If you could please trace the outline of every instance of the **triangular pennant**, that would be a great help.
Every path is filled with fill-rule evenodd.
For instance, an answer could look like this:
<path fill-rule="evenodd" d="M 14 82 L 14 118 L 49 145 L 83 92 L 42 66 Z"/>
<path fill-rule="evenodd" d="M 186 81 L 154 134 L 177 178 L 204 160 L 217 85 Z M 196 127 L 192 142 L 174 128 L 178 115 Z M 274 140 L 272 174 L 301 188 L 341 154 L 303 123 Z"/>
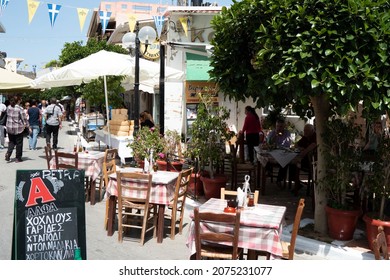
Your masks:
<path fill-rule="evenodd" d="M 6 8 L 9 2 L 9 0 L 0 0 L 0 16 L 4 10 L 5 11 Z"/>
<path fill-rule="evenodd" d="M 129 30 L 131 32 L 135 32 L 135 27 L 137 19 L 137 15 L 133 14 L 129 14 L 128 18 Z"/>
<path fill-rule="evenodd" d="M 61 8 L 61 5 L 54 4 L 48 3 L 47 3 L 49 15 L 50 20 L 52 28 L 54 26 L 55 22 Z"/>
<path fill-rule="evenodd" d="M 77 8 L 77 12 L 79 20 L 80 28 L 82 32 L 83 28 L 83 27 L 87 16 L 89 11 L 89 9 L 83 8 Z"/>
<path fill-rule="evenodd" d="M 187 22 L 187 18 L 185 17 L 181 17 L 183 18 L 179 18 L 180 22 L 182 26 L 186 36 L 188 36 L 188 31 Z"/>
<path fill-rule="evenodd" d="M 112 12 L 103 11 L 99 11 L 100 23 L 101 21 L 102 29 L 102 35 L 104 35 L 108 24 L 110 19 L 111 13 Z"/>
<path fill-rule="evenodd" d="M 27 0 L 28 14 L 29 23 L 31 23 L 32 20 L 40 4 L 40 2 L 31 0 Z"/>
<path fill-rule="evenodd" d="M 164 16 L 157 15 L 159 16 L 153 16 L 154 22 L 155 20 L 155 24 L 157 31 L 158 37 L 162 36 L 161 35 L 162 29 L 164 22 Z"/>

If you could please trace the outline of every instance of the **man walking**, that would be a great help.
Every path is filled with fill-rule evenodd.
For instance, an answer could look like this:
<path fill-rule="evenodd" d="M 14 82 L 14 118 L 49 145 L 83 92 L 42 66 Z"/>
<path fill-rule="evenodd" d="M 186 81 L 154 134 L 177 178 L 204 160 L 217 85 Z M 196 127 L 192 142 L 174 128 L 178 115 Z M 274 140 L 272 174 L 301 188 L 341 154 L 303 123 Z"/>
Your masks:
<path fill-rule="evenodd" d="M 40 109 L 35 105 L 37 105 L 35 100 L 31 101 L 31 107 L 27 110 L 28 115 L 28 119 L 31 130 L 31 134 L 29 138 L 29 149 L 32 150 L 36 150 L 37 140 L 40 128 L 41 122 L 41 116 Z"/>
<path fill-rule="evenodd" d="M 61 107 L 57 104 L 56 103 L 57 99 L 53 98 L 50 101 L 50 105 L 46 108 L 45 112 L 46 118 L 46 144 L 51 144 L 51 137 L 53 134 L 53 142 L 52 147 L 53 149 L 57 149 L 58 139 L 58 133 L 60 128 L 62 128 L 62 112 Z"/>

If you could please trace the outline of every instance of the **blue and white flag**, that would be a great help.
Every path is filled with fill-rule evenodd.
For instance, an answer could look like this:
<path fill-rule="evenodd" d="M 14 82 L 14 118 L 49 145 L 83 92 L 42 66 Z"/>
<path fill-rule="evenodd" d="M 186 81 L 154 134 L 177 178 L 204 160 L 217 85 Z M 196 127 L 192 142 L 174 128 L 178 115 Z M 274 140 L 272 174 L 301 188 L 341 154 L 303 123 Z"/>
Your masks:
<path fill-rule="evenodd" d="M 6 8 L 8 4 L 9 0 L 0 0 L 0 16 L 2 13 Z"/>
<path fill-rule="evenodd" d="M 103 11 L 99 11 L 100 23 L 101 21 L 102 29 L 102 35 L 104 35 L 110 19 L 111 13 L 112 12 Z"/>
<path fill-rule="evenodd" d="M 159 38 L 161 36 L 162 28 L 164 24 L 164 16 L 153 16 L 153 20 L 154 19 L 157 32 Z"/>
<path fill-rule="evenodd" d="M 55 23 L 57 17 L 61 8 L 61 5 L 47 3 L 48 8 L 49 16 L 51 24 L 51 27 L 53 27 Z"/>

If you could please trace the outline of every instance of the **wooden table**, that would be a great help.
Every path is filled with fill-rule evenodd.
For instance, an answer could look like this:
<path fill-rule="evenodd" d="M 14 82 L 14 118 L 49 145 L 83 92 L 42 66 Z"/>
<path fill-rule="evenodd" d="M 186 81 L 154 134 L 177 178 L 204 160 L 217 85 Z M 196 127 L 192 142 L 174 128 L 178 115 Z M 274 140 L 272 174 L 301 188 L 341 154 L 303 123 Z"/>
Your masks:
<path fill-rule="evenodd" d="M 90 182 L 89 186 L 85 186 L 88 188 L 90 200 L 90 204 L 93 205 L 95 204 L 95 199 L 96 179 L 100 177 L 102 173 L 103 160 L 106 152 L 92 151 L 86 152 L 78 152 L 78 168 L 85 170 L 85 176 L 88 176 L 90 178 Z M 73 164 L 72 159 L 64 158 L 59 158 L 59 163 Z M 55 169 L 56 167 L 55 158 L 53 157 L 50 162 L 50 169 Z M 70 151 L 69 151 L 69 153 L 75 153 Z"/>
<path fill-rule="evenodd" d="M 178 172 L 156 171 L 158 172 L 153 173 L 152 180 L 152 187 L 149 202 L 158 205 L 158 213 L 157 236 L 157 242 L 162 244 L 164 231 L 164 218 L 165 206 L 168 205 L 174 196 L 175 185 L 179 174 Z M 113 224 L 114 226 L 115 215 L 118 193 L 116 177 L 116 174 L 111 174 L 109 182 L 106 191 L 107 191 L 108 207 L 108 220 L 107 235 L 112 236 L 114 231 Z M 140 172 L 143 170 L 139 168 L 133 168 L 123 168 L 118 170 L 125 172 Z M 133 192 L 135 193 L 127 194 L 135 197 L 139 197 L 147 194 L 140 192 Z M 134 184 L 142 184 L 142 182 L 136 181 L 128 181 Z"/>
<path fill-rule="evenodd" d="M 299 153 L 285 149 L 276 149 L 271 151 L 265 150 L 260 150 L 259 147 L 255 147 L 256 155 L 258 163 L 257 178 L 257 185 L 260 185 L 262 195 L 265 195 L 266 175 L 266 168 L 267 164 L 277 165 L 282 167 L 282 168 L 286 166 L 292 162 L 299 154 Z"/>
<path fill-rule="evenodd" d="M 286 210 L 286 206 L 278 206 L 263 204 L 258 204 L 252 208 L 245 208 L 241 211 L 240 232 L 238 246 L 241 248 L 268 252 L 276 257 L 282 257 L 282 252 L 281 239 L 282 227 Z M 199 207 L 200 212 L 207 212 L 222 213 L 227 204 L 226 200 L 212 198 Z M 233 225 L 225 225 L 208 223 L 200 226 L 202 231 L 224 232 L 226 231 L 233 230 Z M 192 221 L 189 228 L 189 232 L 186 244 L 189 249 L 190 255 L 196 254 L 194 225 L 194 221 Z M 193 213 L 191 213 L 191 217 L 193 217 Z"/>

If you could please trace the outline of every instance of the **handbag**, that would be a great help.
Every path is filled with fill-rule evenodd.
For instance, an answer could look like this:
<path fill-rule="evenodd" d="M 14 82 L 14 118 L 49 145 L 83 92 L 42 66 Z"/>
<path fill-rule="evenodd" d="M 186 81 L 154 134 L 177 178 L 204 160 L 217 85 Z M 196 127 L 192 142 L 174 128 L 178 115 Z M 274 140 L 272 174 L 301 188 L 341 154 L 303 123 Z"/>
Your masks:
<path fill-rule="evenodd" d="M 25 127 L 22 133 L 24 137 L 26 137 L 30 135 L 30 132 L 28 127 Z"/>

